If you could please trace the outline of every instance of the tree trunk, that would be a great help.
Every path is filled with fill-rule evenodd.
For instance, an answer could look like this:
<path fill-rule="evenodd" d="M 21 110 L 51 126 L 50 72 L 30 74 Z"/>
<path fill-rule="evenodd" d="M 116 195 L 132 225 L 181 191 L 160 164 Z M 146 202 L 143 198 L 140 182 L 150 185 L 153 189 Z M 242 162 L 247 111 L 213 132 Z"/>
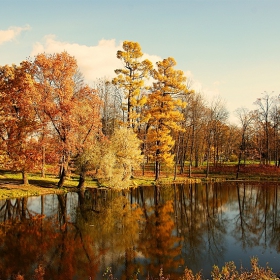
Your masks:
<path fill-rule="evenodd" d="M 41 177 L 44 178 L 45 178 L 45 146 L 43 146 L 42 149 L 42 160 L 41 173 Z"/>
<path fill-rule="evenodd" d="M 22 182 L 24 185 L 28 185 L 29 184 L 28 175 L 26 171 L 24 169 L 22 172 Z"/>
<path fill-rule="evenodd" d="M 160 166 L 159 161 L 156 160 L 155 165 L 155 180 L 158 180 L 159 178 L 159 174 Z"/>
<path fill-rule="evenodd" d="M 173 180 L 176 180 L 177 174 L 177 167 L 179 155 L 180 141 L 180 134 L 178 137 L 178 141 L 176 149 L 175 160 L 174 172 L 174 176 Z"/>
<path fill-rule="evenodd" d="M 210 145 L 208 148 L 207 155 L 206 170 L 206 177 L 207 179 L 209 175 L 209 171 L 210 167 L 209 165 L 210 151 Z"/>
<path fill-rule="evenodd" d="M 240 151 L 238 159 L 238 164 L 237 168 L 236 179 L 239 179 L 240 168 L 241 162 L 241 154 L 242 156 L 241 152 L 242 151 Z"/>
<path fill-rule="evenodd" d="M 64 185 L 67 175 L 69 161 L 69 157 L 67 156 L 63 156 L 62 159 L 60 171 L 59 178 L 60 176 L 60 179 L 58 183 L 58 188 L 62 188 Z"/>
<path fill-rule="evenodd" d="M 67 175 L 66 170 L 64 166 L 62 166 L 61 174 L 60 175 L 60 179 L 58 183 L 58 188 L 62 188 L 64 185 L 66 178 Z"/>
<path fill-rule="evenodd" d="M 188 174 L 189 173 L 188 175 L 190 179 L 192 175 L 192 167 L 193 155 L 195 136 L 194 124 L 192 127 L 192 135 L 191 142 L 190 153 L 189 166 L 189 170 Z"/>
<path fill-rule="evenodd" d="M 84 189 L 85 187 L 85 173 L 83 170 L 80 174 L 79 181 L 79 183 L 77 187 L 79 189 Z"/>

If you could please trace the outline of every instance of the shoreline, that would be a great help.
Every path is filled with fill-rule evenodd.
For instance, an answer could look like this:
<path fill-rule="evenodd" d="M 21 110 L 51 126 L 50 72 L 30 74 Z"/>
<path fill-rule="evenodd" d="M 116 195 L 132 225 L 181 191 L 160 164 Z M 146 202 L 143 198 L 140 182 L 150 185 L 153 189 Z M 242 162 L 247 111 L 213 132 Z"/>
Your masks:
<path fill-rule="evenodd" d="M 20 179 L 3 178 L 3 176 L 0 180 L 0 199 L 13 199 L 32 196 L 36 196 L 50 194 L 61 194 L 73 191 L 79 191 L 76 186 L 77 186 L 77 181 L 72 179 L 67 182 L 64 187 L 60 189 L 56 187 L 56 182 L 52 179 L 48 177 L 35 180 L 36 179 L 30 179 L 30 184 L 26 185 L 22 184 Z M 280 178 L 271 177 L 267 176 L 257 176 L 251 177 L 249 176 L 238 179 L 233 179 L 233 176 L 213 176 L 208 178 L 202 177 L 179 177 L 175 180 L 168 178 L 164 178 L 164 177 L 157 181 L 155 181 L 151 178 L 143 177 L 137 177 L 132 179 L 132 183 L 129 187 L 135 188 L 139 187 L 152 186 L 163 186 L 177 184 L 191 184 L 196 183 L 219 182 L 227 181 L 228 182 L 260 182 L 267 181 L 273 183 L 280 183 Z M 95 181 L 92 180 L 87 182 L 85 189 L 90 188 L 109 188 L 111 187 L 100 185 Z"/>

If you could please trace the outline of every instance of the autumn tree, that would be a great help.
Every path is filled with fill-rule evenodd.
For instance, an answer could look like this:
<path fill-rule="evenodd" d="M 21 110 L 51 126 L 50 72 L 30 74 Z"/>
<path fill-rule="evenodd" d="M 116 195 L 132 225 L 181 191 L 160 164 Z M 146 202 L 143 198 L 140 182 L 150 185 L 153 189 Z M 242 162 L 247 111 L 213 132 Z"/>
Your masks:
<path fill-rule="evenodd" d="M 101 117 L 100 113 L 101 107 L 101 102 L 99 98 L 95 92 L 90 88 L 84 85 L 77 93 L 77 97 L 78 101 L 77 104 L 80 109 L 76 112 L 75 117 L 78 124 L 74 133 L 76 137 L 75 142 L 75 152 L 74 150 L 73 155 L 76 165 L 76 171 L 80 175 L 78 188 L 83 188 L 85 183 L 85 179 L 87 172 L 91 171 L 97 168 L 98 160 L 97 156 L 100 156 L 100 144 L 103 140 Z"/>
<path fill-rule="evenodd" d="M 115 128 L 117 128 L 120 122 L 124 122 L 123 105 L 123 97 L 122 90 L 119 88 L 106 78 L 96 80 L 94 87 L 96 89 L 97 93 L 103 104 L 101 109 L 102 125 L 102 130 L 103 134 L 109 137 L 111 136 Z"/>
<path fill-rule="evenodd" d="M 36 137 L 36 132 L 39 127 L 39 123 L 33 107 L 33 103 L 36 98 L 37 93 L 34 89 L 34 82 L 29 72 L 30 68 L 30 64 L 24 60 L 19 66 L 13 65 L 0 67 L 0 134 L 2 143 L 1 147 L 4 165 L 8 168 L 22 172 L 23 180 L 23 184 L 28 184 L 27 172 L 28 172 L 38 165 L 40 157 L 38 140 Z"/>
<path fill-rule="evenodd" d="M 201 164 L 204 153 L 204 144 L 203 140 L 205 135 L 206 111 L 207 113 L 206 103 L 203 97 L 200 93 L 194 93 L 186 96 L 186 101 L 188 105 L 183 111 L 184 116 L 184 120 L 183 124 L 184 130 L 180 135 L 178 153 L 178 160 L 180 163 L 180 173 L 184 173 L 184 166 L 187 159 L 189 162 L 189 175 L 191 178 L 192 168 L 194 164 L 197 168 L 200 162 Z"/>
<path fill-rule="evenodd" d="M 136 134 L 129 128 L 122 127 L 115 130 L 107 146 L 105 151 L 103 153 L 98 173 L 99 180 L 103 183 L 118 188 L 124 188 L 129 186 L 131 177 L 133 173 L 133 169 L 139 168 L 142 161 L 142 157 L 140 147 L 141 143 Z"/>
<path fill-rule="evenodd" d="M 190 92 L 185 84 L 186 78 L 181 70 L 175 70 L 176 61 L 170 57 L 157 63 L 157 69 L 154 69 L 152 75 L 155 81 L 153 85 L 151 94 L 149 94 L 144 115 L 144 120 L 147 124 L 147 149 L 148 157 L 152 159 L 155 163 L 155 179 L 158 180 L 160 172 L 160 164 L 163 163 L 172 167 L 174 156 L 172 153 L 172 149 L 174 145 L 174 139 L 171 132 L 173 132 L 182 130 L 181 126 L 181 122 L 183 119 L 182 108 L 184 108 L 186 104 L 179 97 L 180 95 L 184 95 Z"/>
<path fill-rule="evenodd" d="M 209 167 L 211 156 L 211 152 L 213 152 L 212 157 L 215 164 L 217 160 L 219 155 L 219 145 L 218 145 L 221 134 L 224 127 L 224 124 L 228 116 L 228 112 L 226 109 L 224 102 L 218 97 L 213 100 L 210 107 L 209 107 L 207 111 L 207 115 L 206 130 L 207 132 L 205 136 L 206 146 L 206 152 L 205 150 L 206 157 L 206 161 L 207 165 L 206 170 L 206 177 L 208 177 L 209 173 Z"/>
<path fill-rule="evenodd" d="M 83 83 L 82 77 L 79 73 L 76 59 L 65 52 L 50 55 L 42 54 L 37 55 L 33 63 L 33 67 L 32 71 L 36 81 L 36 89 L 40 94 L 40 98 L 35 105 L 37 113 L 46 122 L 48 126 L 51 126 L 54 134 L 58 139 L 58 152 L 60 156 L 60 164 L 61 166 L 60 179 L 58 183 L 58 188 L 63 186 L 67 175 L 71 158 L 82 152 L 83 147 L 92 134 L 100 133 L 101 125 L 99 113 L 100 107 L 99 99 L 96 95 L 94 90 Z"/>
<path fill-rule="evenodd" d="M 271 115 L 270 120 L 271 118 L 271 123 L 273 130 L 273 142 L 272 140 L 273 151 L 275 163 L 276 166 L 280 167 L 279 145 L 279 133 L 280 117 L 279 98 L 280 97 L 276 98 L 275 97 L 275 101 L 271 111 Z"/>
<path fill-rule="evenodd" d="M 242 157 L 243 156 L 244 161 L 244 165 L 246 160 L 245 154 L 247 147 L 248 143 L 248 139 L 250 131 L 250 125 L 251 127 L 253 120 L 254 122 L 254 114 L 253 112 L 249 112 L 248 109 L 244 108 L 240 108 L 236 110 L 236 113 L 238 117 L 239 121 L 241 125 L 241 137 L 239 149 L 238 162 L 238 167 L 236 177 L 236 179 L 238 179 L 240 170 L 240 166 Z"/>
<path fill-rule="evenodd" d="M 263 133 L 264 137 L 264 149 L 263 154 L 262 152 L 265 162 L 265 164 L 269 164 L 271 160 L 271 141 L 270 132 L 272 131 L 271 126 L 270 119 L 271 111 L 275 102 L 275 97 L 271 96 L 273 95 L 268 93 L 264 92 L 261 98 L 258 98 L 255 102 L 255 103 L 258 107 L 258 118 L 259 122 L 262 126 Z"/>
<path fill-rule="evenodd" d="M 136 120 L 138 117 L 137 106 L 142 106 L 145 102 L 145 98 L 140 98 L 140 93 L 144 86 L 144 79 L 148 77 L 153 67 L 151 62 L 148 59 L 142 60 L 143 55 L 140 44 L 137 42 L 127 41 L 123 41 L 123 50 L 119 50 L 117 53 L 117 58 L 123 62 L 124 68 L 120 69 L 116 69 L 115 72 L 118 76 L 113 79 L 113 84 L 120 88 L 124 90 L 125 99 L 127 99 L 127 122 L 129 127 L 134 127 Z"/>

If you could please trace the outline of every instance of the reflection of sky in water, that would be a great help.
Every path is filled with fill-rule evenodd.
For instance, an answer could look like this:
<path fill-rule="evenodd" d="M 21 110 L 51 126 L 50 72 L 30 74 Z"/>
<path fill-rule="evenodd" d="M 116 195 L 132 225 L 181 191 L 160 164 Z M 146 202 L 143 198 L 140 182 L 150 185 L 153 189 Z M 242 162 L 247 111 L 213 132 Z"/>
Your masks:
<path fill-rule="evenodd" d="M 52 216 L 57 214 L 59 203 L 56 194 L 51 194 L 40 197 L 42 196 L 28 197 L 27 209 L 28 208 L 32 213 L 38 214 L 44 214 L 44 215 L 48 216 Z M 71 222 L 73 218 L 74 219 L 75 215 L 74 211 L 78 204 L 78 197 L 77 193 L 71 192 L 73 193 L 67 193 L 66 197 L 67 199 L 66 205 L 67 207 L 67 216 L 71 217 Z M 42 203 L 44 204 L 44 208 L 42 213 Z"/>
<path fill-rule="evenodd" d="M 218 235 L 219 230 L 216 227 L 214 235 L 216 235 L 217 239 L 205 231 L 202 237 L 203 238 L 203 242 L 199 244 L 199 247 L 191 248 L 182 246 L 182 253 L 184 256 L 186 266 L 196 272 L 201 271 L 206 279 L 210 279 L 212 269 L 214 265 L 218 265 L 220 269 L 226 262 L 234 261 L 237 269 L 243 268 L 250 269 L 251 267 L 250 261 L 252 257 L 257 257 L 259 265 L 263 267 L 267 265 L 272 268 L 275 273 L 280 272 L 280 255 L 272 245 L 267 243 L 265 238 L 270 239 L 271 237 L 265 235 L 264 228 L 261 238 L 257 239 L 258 235 L 255 236 L 247 230 L 245 228 L 245 234 L 250 243 L 252 239 L 256 239 L 256 245 L 249 246 L 246 242 L 246 238 L 242 239 L 240 231 L 235 227 L 240 226 L 239 206 L 237 201 L 230 201 L 226 204 L 222 205 L 219 209 L 220 220 L 225 221 L 225 232 Z M 197 250 L 194 254 L 190 251 Z M 270 226 L 267 231 L 271 230 Z"/>
<path fill-rule="evenodd" d="M 258 262 L 260 266 L 265 267 L 268 263 L 268 266 L 273 268 L 273 271 L 277 273 L 280 269 L 280 255 L 270 244 L 266 243 L 265 238 L 269 238 L 265 235 L 264 228 L 261 238 L 256 240 L 257 244 L 251 246 L 247 244 L 245 238 L 242 239 L 240 231 L 236 230 L 237 224 L 240 226 L 240 220 L 238 224 L 237 220 L 240 219 L 239 215 L 238 201 L 224 205 L 223 208 L 223 212 L 222 216 L 227 221 L 226 233 L 221 236 L 224 239 L 218 240 L 218 246 L 217 246 L 220 250 L 220 254 L 217 253 L 217 257 L 215 262 L 209 255 L 209 262 L 204 262 L 203 269 L 205 277 L 210 277 L 210 273 L 214 264 L 218 265 L 220 268 L 227 262 L 233 261 L 238 269 L 242 267 L 246 269 L 252 268 L 251 267 L 250 261 L 252 257 L 257 257 L 259 261 Z M 253 238 L 257 238 L 257 236 L 253 236 L 253 234 L 245 230 L 245 234 L 248 240 L 252 240 Z"/>

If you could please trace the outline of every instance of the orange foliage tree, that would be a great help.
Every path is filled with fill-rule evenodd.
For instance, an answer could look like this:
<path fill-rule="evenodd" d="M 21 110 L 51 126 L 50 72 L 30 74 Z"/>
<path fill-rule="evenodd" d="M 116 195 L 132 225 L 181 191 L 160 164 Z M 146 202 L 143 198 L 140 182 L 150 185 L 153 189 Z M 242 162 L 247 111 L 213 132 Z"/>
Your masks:
<path fill-rule="evenodd" d="M 53 135 L 58 138 L 57 149 L 60 156 L 60 163 L 61 167 L 60 174 L 60 179 L 58 183 L 58 187 L 62 187 L 64 183 L 69 170 L 69 164 L 72 157 L 80 153 L 83 147 L 92 134 L 98 134 L 101 128 L 101 124 L 99 110 L 101 104 L 98 97 L 96 96 L 95 91 L 83 83 L 83 79 L 78 71 L 77 63 L 75 58 L 71 56 L 66 52 L 50 55 L 40 54 L 35 57 L 32 70 L 36 84 L 36 88 L 40 95 L 36 107 L 36 112 L 40 115 L 42 120 L 52 127 Z"/>
<path fill-rule="evenodd" d="M 22 172 L 23 178 L 23 183 L 28 184 L 27 172 L 32 170 L 40 161 L 40 152 L 38 140 L 36 134 L 40 124 L 36 116 L 33 104 L 37 94 L 34 88 L 34 82 L 29 72 L 30 66 L 29 62 L 23 61 L 19 66 L 13 65 L 0 67 L 0 134 L 2 143 L 1 148 L 2 158 L 4 166 L 11 169 Z"/>

